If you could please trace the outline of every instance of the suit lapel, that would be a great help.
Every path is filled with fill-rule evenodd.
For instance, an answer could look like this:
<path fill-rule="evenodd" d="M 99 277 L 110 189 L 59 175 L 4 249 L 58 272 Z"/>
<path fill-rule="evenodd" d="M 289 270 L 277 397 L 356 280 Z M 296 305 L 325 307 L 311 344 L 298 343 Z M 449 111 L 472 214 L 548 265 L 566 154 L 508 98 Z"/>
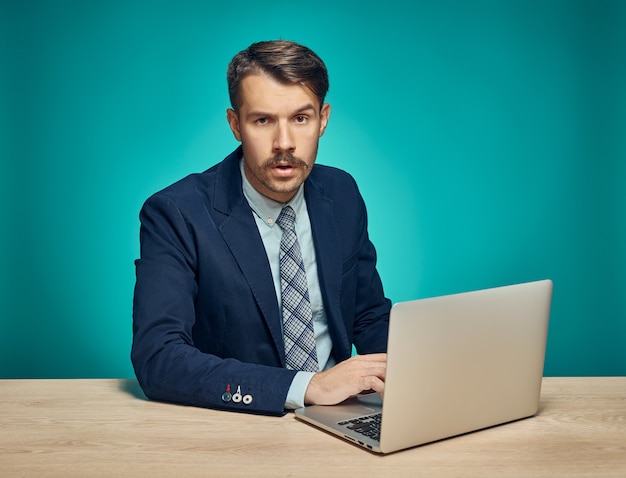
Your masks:
<path fill-rule="evenodd" d="M 280 315 L 270 267 L 262 240 L 250 208 L 243 195 L 239 167 L 239 160 L 241 153 L 239 148 L 223 162 L 217 176 L 213 203 L 216 210 L 224 214 L 223 219 L 218 225 L 219 230 L 232 253 L 247 281 L 269 329 L 281 361 L 284 367 L 284 348 Z"/>
<path fill-rule="evenodd" d="M 319 281 L 327 319 L 333 342 L 333 347 L 341 351 L 341 356 L 349 356 L 351 352 L 351 347 L 342 318 L 340 303 L 342 280 L 342 268 L 343 264 L 341 250 L 341 243 L 334 211 L 335 206 L 332 200 L 324 194 L 321 186 L 310 177 L 305 183 L 305 197 L 311 225 L 316 257 Z"/>

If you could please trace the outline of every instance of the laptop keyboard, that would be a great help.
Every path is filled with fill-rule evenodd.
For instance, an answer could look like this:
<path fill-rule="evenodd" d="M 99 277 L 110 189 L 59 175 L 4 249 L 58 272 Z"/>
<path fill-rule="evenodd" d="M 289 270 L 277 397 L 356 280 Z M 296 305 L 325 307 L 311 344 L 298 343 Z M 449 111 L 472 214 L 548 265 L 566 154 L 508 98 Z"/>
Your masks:
<path fill-rule="evenodd" d="M 338 424 L 346 427 L 369 438 L 379 441 L 380 439 L 380 430 L 382 418 L 382 413 L 378 413 L 340 422 Z"/>

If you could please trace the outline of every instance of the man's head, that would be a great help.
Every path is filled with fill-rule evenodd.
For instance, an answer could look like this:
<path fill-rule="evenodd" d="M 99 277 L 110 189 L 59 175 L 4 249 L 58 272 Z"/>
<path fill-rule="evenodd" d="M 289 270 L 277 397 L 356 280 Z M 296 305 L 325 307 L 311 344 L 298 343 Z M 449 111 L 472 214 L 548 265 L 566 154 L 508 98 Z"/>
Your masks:
<path fill-rule="evenodd" d="M 242 142 L 245 174 L 250 183 L 263 195 L 282 203 L 289 201 L 309 175 L 316 158 L 319 138 L 324 133 L 330 113 L 330 107 L 324 100 L 328 87 L 328 76 L 323 61 L 308 48 L 289 41 L 257 42 L 235 56 L 228 67 L 228 82 L 232 108 L 227 109 L 227 119 L 236 139 Z"/>
<path fill-rule="evenodd" d="M 323 103 L 329 87 L 328 73 L 324 62 L 311 50 L 307 47 L 294 42 L 283 40 L 265 41 L 252 44 L 246 49 L 238 53 L 231 61 L 228 67 L 227 77 L 231 106 L 237 112 L 241 105 L 241 96 L 240 87 L 242 79 L 252 74 L 266 75 L 283 84 L 300 84 L 309 88 L 318 98 L 320 107 Z"/>

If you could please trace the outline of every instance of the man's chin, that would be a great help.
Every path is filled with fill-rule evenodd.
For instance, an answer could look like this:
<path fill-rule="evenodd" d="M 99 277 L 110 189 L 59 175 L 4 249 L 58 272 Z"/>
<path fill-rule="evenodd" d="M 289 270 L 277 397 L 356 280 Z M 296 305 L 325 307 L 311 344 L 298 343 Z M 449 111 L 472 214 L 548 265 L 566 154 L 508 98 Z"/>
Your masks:
<path fill-rule="evenodd" d="M 266 187 L 272 195 L 266 194 L 271 198 L 276 200 L 280 202 L 288 202 L 295 194 L 298 190 L 303 181 L 299 179 L 292 179 L 285 181 L 273 181 L 269 184 L 266 185 Z"/>

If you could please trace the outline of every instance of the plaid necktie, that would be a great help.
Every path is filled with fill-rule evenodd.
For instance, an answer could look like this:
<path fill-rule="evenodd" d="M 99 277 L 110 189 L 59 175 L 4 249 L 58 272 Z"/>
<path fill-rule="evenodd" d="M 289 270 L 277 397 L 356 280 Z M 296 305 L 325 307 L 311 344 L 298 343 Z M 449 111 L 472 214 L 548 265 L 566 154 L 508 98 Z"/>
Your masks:
<path fill-rule="evenodd" d="M 311 309 L 305 270 L 300 248 L 295 231 L 295 214 L 291 206 L 285 206 L 276 221 L 283 231 L 280 246 L 280 259 L 281 293 L 286 364 L 288 369 L 318 372 L 318 366 Z"/>

